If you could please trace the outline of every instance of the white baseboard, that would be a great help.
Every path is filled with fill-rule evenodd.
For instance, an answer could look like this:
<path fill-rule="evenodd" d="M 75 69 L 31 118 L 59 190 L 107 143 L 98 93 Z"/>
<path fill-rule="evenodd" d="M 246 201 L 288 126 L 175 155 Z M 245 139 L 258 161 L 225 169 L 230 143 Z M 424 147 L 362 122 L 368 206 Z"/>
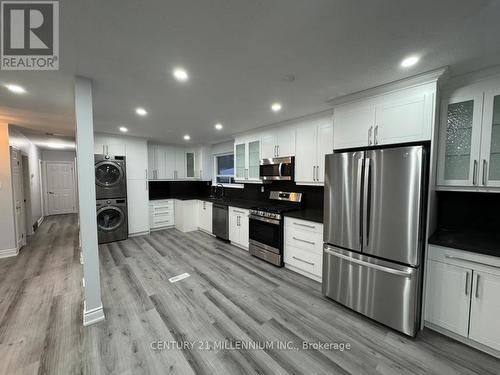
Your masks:
<path fill-rule="evenodd" d="M 446 329 L 433 324 L 427 321 L 424 321 L 424 325 L 428 328 L 451 338 L 466 345 L 470 346 L 476 349 L 487 353 L 497 358 L 500 358 L 500 352 L 490 347 L 489 347 L 465 337 L 459 335 Z"/>
<path fill-rule="evenodd" d="M 17 248 L 13 248 L 11 249 L 6 249 L 0 250 L 0 258 L 4 258 L 16 256 L 19 254 L 19 250 Z"/>
<path fill-rule="evenodd" d="M 83 320 L 83 325 L 86 326 L 92 325 L 102 321 L 105 320 L 105 317 L 102 304 L 99 307 L 89 310 L 86 309 L 86 301 L 84 301 Z"/>
<path fill-rule="evenodd" d="M 146 235 L 150 234 L 150 233 L 149 229 L 148 231 L 139 232 L 133 233 L 129 233 L 128 237 L 134 237 Z"/>

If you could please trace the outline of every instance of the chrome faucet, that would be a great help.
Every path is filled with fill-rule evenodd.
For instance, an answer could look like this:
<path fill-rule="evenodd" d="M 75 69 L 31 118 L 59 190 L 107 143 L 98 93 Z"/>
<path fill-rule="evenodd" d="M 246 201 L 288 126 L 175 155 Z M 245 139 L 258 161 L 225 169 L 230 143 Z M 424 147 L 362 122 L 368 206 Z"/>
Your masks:
<path fill-rule="evenodd" d="M 224 185 L 220 183 L 219 182 L 216 186 L 216 192 L 217 192 L 219 185 L 221 188 L 221 194 L 220 198 L 222 198 L 223 200 L 224 196 Z"/>

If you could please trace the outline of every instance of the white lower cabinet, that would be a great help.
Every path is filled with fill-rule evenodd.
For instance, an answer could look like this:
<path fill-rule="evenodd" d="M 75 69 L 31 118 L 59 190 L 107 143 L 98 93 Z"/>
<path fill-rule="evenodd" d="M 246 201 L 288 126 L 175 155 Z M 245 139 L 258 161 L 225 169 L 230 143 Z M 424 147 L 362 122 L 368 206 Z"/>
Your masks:
<path fill-rule="evenodd" d="M 212 217 L 213 203 L 199 200 L 198 203 L 198 228 L 206 232 L 211 233 L 213 232 Z"/>
<path fill-rule="evenodd" d="M 500 274 L 494 274 L 478 271 L 474 271 L 474 280 L 472 290 L 472 298 L 470 319 L 469 338 L 494 349 L 500 352 L 500 325 L 497 320 L 500 316 Z"/>
<path fill-rule="evenodd" d="M 174 200 L 170 199 L 160 200 L 150 201 L 149 205 L 149 209 L 150 219 L 149 221 L 151 230 L 156 230 L 174 226 L 175 225 L 174 204 Z"/>
<path fill-rule="evenodd" d="M 127 196 L 128 218 L 129 235 L 138 235 L 148 233 L 150 228 L 148 224 L 149 220 L 148 219 L 149 212 L 148 211 L 148 180 L 127 180 Z"/>
<path fill-rule="evenodd" d="M 174 199 L 174 206 L 175 228 L 183 232 L 188 232 L 192 231 L 197 230 L 198 226 L 198 205 L 197 200 L 180 200 Z"/>
<path fill-rule="evenodd" d="M 229 238 L 230 242 L 241 247 L 248 250 L 249 246 L 249 211 L 245 209 L 242 209 L 234 207 L 229 207 Z"/>
<path fill-rule="evenodd" d="M 425 322 L 430 328 L 443 329 L 445 334 L 449 332 L 462 337 L 465 342 L 489 353 L 500 357 L 500 326 L 497 321 L 500 314 L 500 258 L 431 245 L 429 249 L 427 268 L 425 302 Z"/>
<path fill-rule="evenodd" d="M 285 267 L 319 282 L 322 280 L 323 241 L 323 225 L 319 223 L 286 217 L 284 227 L 284 257 Z"/>
<path fill-rule="evenodd" d="M 426 311 L 425 309 L 426 320 L 430 322 L 462 336 L 467 336 L 469 323 L 470 299 L 472 270 L 436 261 L 429 260 L 427 264 L 427 281 L 428 285 L 433 285 L 428 290 L 426 297 Z"/>

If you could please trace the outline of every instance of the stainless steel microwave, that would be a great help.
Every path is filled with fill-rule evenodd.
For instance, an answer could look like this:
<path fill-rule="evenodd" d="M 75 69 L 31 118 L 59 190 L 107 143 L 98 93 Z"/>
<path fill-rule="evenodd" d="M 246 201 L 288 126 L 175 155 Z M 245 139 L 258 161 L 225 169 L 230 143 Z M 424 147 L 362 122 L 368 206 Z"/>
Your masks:
<path fill-rule="evenodd" d="M 279 180 L 294 181 L 294 156 L 284 157 L 272 158 L 264 159 L 260 160 L 260 171 L 259 175 L 262 180 Z"/>

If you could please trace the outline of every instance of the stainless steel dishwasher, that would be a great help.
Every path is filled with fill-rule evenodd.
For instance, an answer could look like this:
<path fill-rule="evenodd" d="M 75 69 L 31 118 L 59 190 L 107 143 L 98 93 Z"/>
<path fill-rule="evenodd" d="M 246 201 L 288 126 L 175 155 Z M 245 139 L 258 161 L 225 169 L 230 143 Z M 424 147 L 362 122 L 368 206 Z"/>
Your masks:
<path fill-rule="evenodd" d="M 215 236 L 222 239 L 227 240 L 229 239 L 229 217 L 228 206 L 223 204 L 213 203 L 213 232 Z"/>

